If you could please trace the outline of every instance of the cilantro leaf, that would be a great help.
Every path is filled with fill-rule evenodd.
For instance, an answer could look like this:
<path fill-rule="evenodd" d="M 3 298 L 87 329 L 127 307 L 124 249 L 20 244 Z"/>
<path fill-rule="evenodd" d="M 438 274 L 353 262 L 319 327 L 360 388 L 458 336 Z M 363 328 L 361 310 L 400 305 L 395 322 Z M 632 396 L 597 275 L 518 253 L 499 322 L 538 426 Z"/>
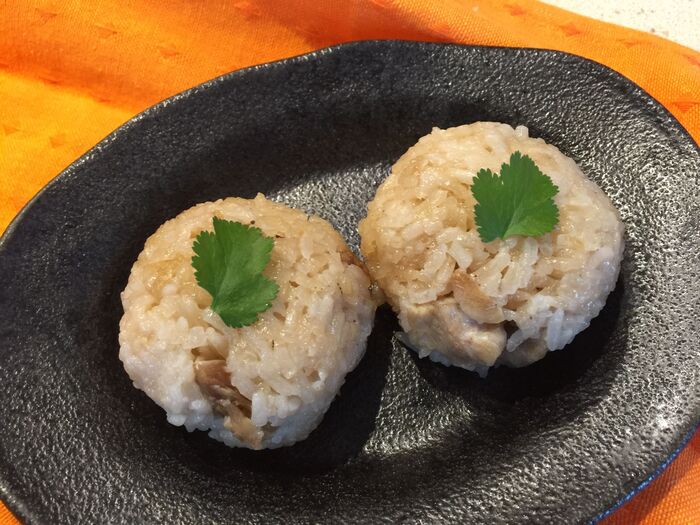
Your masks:
<path fill-rule="evenodd" d="M 510 156 L 510 163 L 501 165 L 500 176 L 487 169 L 481 169 L 473 180 L 471 190 L 477 202 L 475 206 L 475 219 L 479 234 L 483 242 L 489 242 L 497 238 L 504 239 L 513 235 L 540 236 L 553 230 L 559 219 L 559 211 L 552 198 L 558 193 L 558 189 L 547 175 L 543 174 L 531 158 L 516 151 Z"/>
<path fill-rule="evenodd" d="M 273 239 L 263 235 L 260 229 L 213 217 L 214 232 L 203 231 L 198 235 L 193 244 L 192 264 L 198 284 L 212 295 L 213 301 L 211 307 L 227 325 L 236 328 L 250 325 L 257 321 L 258 314 L 268 309 L 279 291 L 278 285 L 261 274 L 269 262 L 272 248 L 274 243 Z"/>

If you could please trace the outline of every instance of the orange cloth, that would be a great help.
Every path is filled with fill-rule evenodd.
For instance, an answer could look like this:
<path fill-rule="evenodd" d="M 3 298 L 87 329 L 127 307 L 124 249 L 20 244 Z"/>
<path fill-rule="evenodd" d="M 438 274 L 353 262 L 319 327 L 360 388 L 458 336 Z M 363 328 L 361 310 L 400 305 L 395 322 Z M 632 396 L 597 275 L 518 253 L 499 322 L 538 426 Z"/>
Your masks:
<path fill-rule="evenodd" d="M 161 0 L 154 2 L 127 0 L 5 0 L 0 6 L 0 232 L 27 201 L 53 176 L 129 117 L 161 99 L 220 74 L 246 66 L 298 54 L 329 45 L 356 39 L 395 38 L 558 49 L 582 55 L 610 66 L 635 81 L 666 106 L 698 141 L 700 137 L 700 53 L 648 34 L 591 20 L 532 0 L 502 2 L 483 0 L 246 0 L 215 1 Z M 688 524 L 700 522 L 700 498 L 695 497 L 700 487 L 700 436 L 696 436 L 692 443 L 657 481 L 608 519 L 605 524 L 642 523 Z M 0 525 L 14 523 L 0 504 Z"/>

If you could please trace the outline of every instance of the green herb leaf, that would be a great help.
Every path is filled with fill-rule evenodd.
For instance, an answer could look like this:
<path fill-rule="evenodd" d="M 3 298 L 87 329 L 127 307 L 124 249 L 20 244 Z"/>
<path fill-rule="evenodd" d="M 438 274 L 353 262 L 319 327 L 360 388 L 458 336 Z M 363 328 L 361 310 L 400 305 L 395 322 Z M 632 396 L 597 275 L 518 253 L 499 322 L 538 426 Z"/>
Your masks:
<path fill-rule="evenodd" d="M 477 202 L 475 209 L 475 219 L 479 234 L 483 242 L 489 242 L 497 238 L 504 239 L 513 235 L 539 236 L 552 231 L 558 222 L 558 209 L 552 198 L 558 193 L 558 189 L 547 175 L 543 174 L 531 158 L 516 151 L 511 155 L 509 164 L 501 165 L 500 176 L 487 169 L 481 169 L 473 180 L 471 190 Z"/>
<path fill-rule="evenodd" d="M 211 307 L 227 325 L 236 328 L 256 323 L 259 313 L 269 309 L 280 288 L 276 283 L 261 274 L 270 260 L 270 254 L 274 243 L 273 239 L 263 235 L 260 229 L 213 217 L 214 232 L 202 231 L 193 242 L 194 254 L 192 264 L 195 270 L 195 277 L 199 285 L 210 293 L 213 299 Z"/>

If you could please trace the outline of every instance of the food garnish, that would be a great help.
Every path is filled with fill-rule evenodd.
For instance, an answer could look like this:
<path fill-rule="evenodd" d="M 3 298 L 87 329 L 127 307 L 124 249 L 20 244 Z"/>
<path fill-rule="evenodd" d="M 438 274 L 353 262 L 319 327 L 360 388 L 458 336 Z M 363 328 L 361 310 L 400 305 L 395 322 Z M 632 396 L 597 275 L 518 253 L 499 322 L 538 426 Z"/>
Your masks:
<path fill-rule="evenodd" d="M 203 231 L 198 235 L 193 244 L 194 255 L 192 261 L 197 282 L 203 288 L 210 293 L 213 299 L 211 307 L 229 327 L 238 328 L 256 323 L 259 314 L 268 309 L 280 290 L 276 283 L 262 274 L 269 261 L 274 242 L 273 238 L 265 237 L 260 229 L 237 222 L 224 220 L 213 217 L 213 232 Z"/>
<path fill-rule="evenodd" d="M 499 176 L 489 169 L 481 169 L 473 180 L 471 188 L 472 193 L 477 202 L 475 209 L 475 219 L 479 234 L 483 242 L 489 242 L 498 238 L 503 239 L 516 235 L 535 237 L 551 232 L 558 222 L 559 212 L 553 198 L 558 192 L 558 188 L 547 175 L 541 171 L 531 158 L 516 151 L 511 155 L 509 163 L 502 164 Z"/>

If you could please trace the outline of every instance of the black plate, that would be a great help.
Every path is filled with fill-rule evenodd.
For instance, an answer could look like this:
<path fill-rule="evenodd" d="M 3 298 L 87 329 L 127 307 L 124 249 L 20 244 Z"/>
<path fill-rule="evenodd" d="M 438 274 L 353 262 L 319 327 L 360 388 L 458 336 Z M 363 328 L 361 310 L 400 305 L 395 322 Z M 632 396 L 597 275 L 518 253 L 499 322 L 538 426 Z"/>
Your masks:
<path fill-rule="evenodd" d="M 0 422 L 0 488 L 4 499 L 21 518 L 32 523 L 372 522 L 376 521 L 579 522 L 595 518 L 641 484 L 684 443 L 700 417 L 699 357 L 700 311 L 700 153 L 691 138 L 661 106 L 625 78 L 596 63 L 558 52 L 384 41 L 354 43 L 226 75 L 155 106 L 126 124 L 60 175 L 19 215 L 0 244 Z M 391 163 L 433 126 L 453 126 L 478 120 L 522 124 L 575 159 L 615 202 L 627 226 L 627 247 L 620 280 L 601 315 L 567 348 L 524 370 L 498 369 L 482 381 L 475 374 L 422 361 L 392 340 L 396 319 L 386 308 L 380 309 L 365 359 L 348 380 L 317 432 L 293 448 L 262 452 L 235 450 L 166 423 L 163 411 L 132 386 L 118 359 L 119 293 L 146 238 L 165 220 L 196 203 L 233 195 L 251 197 L 258 191 L 331 220 L 356 248 L 356 224 Z"/>

